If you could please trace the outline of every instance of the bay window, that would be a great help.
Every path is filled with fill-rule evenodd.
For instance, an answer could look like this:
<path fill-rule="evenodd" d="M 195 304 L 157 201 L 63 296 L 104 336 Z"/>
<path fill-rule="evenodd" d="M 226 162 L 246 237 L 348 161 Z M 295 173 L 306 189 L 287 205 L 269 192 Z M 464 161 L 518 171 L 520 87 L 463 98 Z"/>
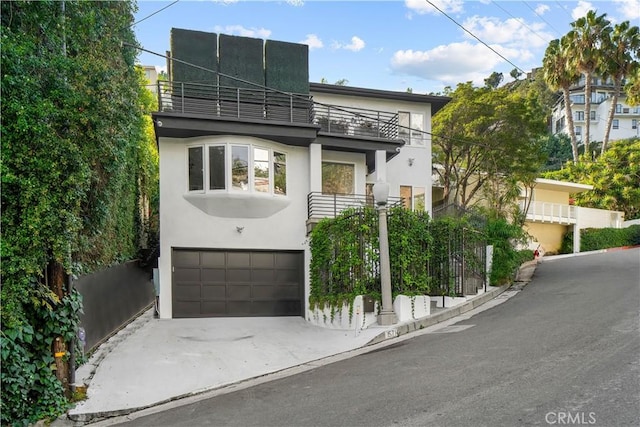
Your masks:
<path fill-rule="evenodd" d="M 258 146 L 235 144 L 211 144 L 207 145 L 193 146 L 187 148 L 188 166 L 188 192 L 218 192 L 222 191 L 239 192 L 253 192 L 280 195 L 286 195 L 287 188 L 286 165 L 286 154 Z M 207 183 L 206 189 L 203 185 Z"/>

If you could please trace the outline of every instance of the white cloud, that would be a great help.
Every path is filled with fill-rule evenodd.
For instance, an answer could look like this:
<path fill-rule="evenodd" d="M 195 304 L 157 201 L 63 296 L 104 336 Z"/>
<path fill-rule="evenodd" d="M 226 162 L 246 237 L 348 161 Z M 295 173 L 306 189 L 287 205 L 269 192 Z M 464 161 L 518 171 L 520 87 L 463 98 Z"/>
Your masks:
<path fill-rule="evenodd" d="M 220 26 L 218 25 L 214 27 L 214 31 L 218 33 L 222 33 L 232 35 L 238 35 L 248 37 L 267 38 L 271 35 L 271 31 L 263 28 L 246 28 L 240 25 L 234 25 Z"/>
<path fill-rule="evenodd" d="M 362 50 L 365 46 L 365 42 L 360 38 L 354 35 L 351 39 L 351 43 L 345 46 L 344 45 L 344 49 L 350 50 L 356 52 Z"/>
<path fill-rule="evenodd" d="M 618 4 L 618 10 L 622 15 L 625 20 L 636 20 L 640 19 L 640 0 L 614 0 L 614 3 Z"/>
<path fill-rule="evenodd" d="M 439 14 L 440 12 L 425 0 L 405 0 L 405 6 L 412 11 L 419 14 Z M 463 8 L 463 0 L 431 0 L 431 3 L 444 12 L 450 13 L 455 13 L 462 12 Z"/>
<path fill-rule="evenodd" d="M 550 41 L 554 38 L 552 34 L 544 31 L 545 24 L 541 23 L 527 23 L 522 20 L 512 18 L 502 21 L 498 18 L 473 16 L 465 20 L 463 24 L 469 31 L 488 44 L 496 43 L 515 48 L 524 46 L 530 48 L 546 47 Z"/>
<path fill-rule="evenodd" d="M 484 78 L 489 76 L 503 60 L 484 46 L 479 44 L 474 44 L 466 41 L 461 43 L 452 43 L 448 45 L 441 45 L 427 51 L 402 50 L 395 52 L 391 60 L 391 68 L 395 73 L 409 75 L 431 80 L 436 80 L 451 85 L 466 81 L 472 81 L 477 84 L 483 83 Z M 491 46 L 510 60 L 518 58 L 524 60 L 528 54 L 516 49 L 508 49 L 498 46 Z"/>
<path fill-rule="evenodd" d="M 544 14 L 550 10 L 550 8 L 548 5 L 544 4 L 539 4 L 535 9 L 535 13 L 540 16 L 544 15 Z"/>
<path fill-rule="evenodd" d="M 337 50 L 338 49 L 342 49 L 349 50 L 355 52 L 362 50 L 366 45 L 364 41 L 360 38 L 354 35 L 351 39 L 351 43 L 345 44 L 335 41 L 332 44 L 332 48 Z"/>
<path fill-rule="evenodd" d="M 304 1 L 302 0 L 287 0 L 286 2 L 291 5 L 294 6 L 302 6 L 304 5 Z"/>
<path fill-rule="evenodd" d="M 300 43 L 308 45 L 310 50 L 319 49 L 324 47 L 324 45 L 320 38 L 317 35 L 313 34 L 307 34 L 306 38 L 304 40 L 300 41 Z"/>
<path fill-rule="evenodd" d="M 237 3 L 240 0 L 211 0 L 215 3 L 218 3 L 226 5 L 231 4 Z"/>
<path fill-rule="evenodd" d="M 574 20 L 576 20 L 582 17 L 586 16 L 587 12 L 590 10 L 595 10 L 595 9 L 591 3 L 586 1 L 580 0 L 577 5 L 572 11 L 571 15 Z"/>

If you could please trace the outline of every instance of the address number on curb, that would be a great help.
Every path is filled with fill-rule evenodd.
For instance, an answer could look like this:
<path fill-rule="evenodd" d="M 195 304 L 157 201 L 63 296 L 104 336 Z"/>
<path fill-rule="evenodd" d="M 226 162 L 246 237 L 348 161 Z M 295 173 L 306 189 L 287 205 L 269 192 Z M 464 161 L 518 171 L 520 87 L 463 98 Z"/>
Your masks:
<path fill-rule="evenodd" d="M 392 329 L 390 330 L 385 331 L 385 337 L 386 339 L 398 337 L 398 332 L 396 329 Z"/>

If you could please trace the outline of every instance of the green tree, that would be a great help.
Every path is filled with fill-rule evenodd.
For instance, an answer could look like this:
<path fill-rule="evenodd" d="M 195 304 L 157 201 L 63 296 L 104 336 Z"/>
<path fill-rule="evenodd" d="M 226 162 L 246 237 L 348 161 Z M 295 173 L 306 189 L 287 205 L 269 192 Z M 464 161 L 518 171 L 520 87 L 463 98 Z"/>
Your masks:
<path fill-rule="evenodd" d="M 443 183 L 445 200 L 454 200 L 464 206 L 472 204 L 480 198 L 483 189 L 499 190 L 490 204 L 506 205 L 506 201 L 502 196 L 507 192 L 512 194 L 513 183 L 533 179 L 543 161 L 539 145 L 539 138 L 545 131 L 545 115 L 534 94 L 524 95 L 504 88 L 492 89 L 487 87 L 476 88 L 469 82 L 459 84 L 451 94 L 452 100 L 433 117 L 433 140 L 434 162 L 440 166 L 437 170 Z"/>
<path fill-rule="evenodd" d="M 612 78 L 614 89 L 611 104 L 608 115 L 605 134 L 602 143 L 601 151 L 602 153 L 606 150 L 610 135 L 610 131 L 614 118 L 616 105 L 625 79 L 632 74 L 634 70 L 638 68 L 638 61 L 634 59 L 633 55 L 640 49 L 640 34 L 638 26 L 631 26 L 628 20 L 615 25 L 608 39 L 603 40 L 604 47 L 602 58 L 602 78 Z"/>
<path fill-rule="evenodd" d="M 132 1 L 94 2 L 68 0 L 64 1 L 1 2 L 2 81 L 1 127 L 2 217 L 3 240 L 1 249 L 2 345 L 2 424 L 25 424 L 63 411 L 67 405 L 62 386 L 67 379 L 62 358 L 53 357 L 75 333 L 80 303 L 74 294 L 67 295 L 67 275 L 84 273 L 135 257 L 138 249 L 141 223 L 138 204 L 141 195 L 153 187 L 150 171 L 157 159 L 147 155 L 148 147 L 139 74 L 134 65 L 137 51 L 125 46 L 137 44 L 131 28 L 135 6 Z M 49 366 L 56 362 L 59 383 Z"/>
<path fill-rule="evenodd" d="M 578 144 L 574 125 L 570 99 L 570 87 L 579 80 L 580 74 L 570 67 L 567 49 L 568 40 L 566 36 L 561 39 L 552 40 L 546 49 L 543 61 L 544 79 L 552 90 L 561 90 L 563 94 L 563 101 L 567 123 L 567 127 L 571 142 L 572 150 L 573 162 L 577 164 L 578 158 Z"/>
<path fill-rule="evenodd" d="M 640 105 L 640 66 L 638 66 L 631 74 L 625 86 L 625 91 L 627 95 L 627 99 L 626 100 L 628 104 L 633 106 Z"/>
<path fill-rule="evenodd" d="M 625 214 L 626 220 L 640 218 L 640 138 L 633 138 L 628 140 L 621 140 L 612 142 L 609 149 L 594 161 L 583 161 L 578 164 L 569 164 L 562 170 L 546 173 L 545 177 L 553 179 L 563 180 L 593 185 L 593 190 L 576 195 L 576 204 L 580 206 L 621 211 Z"/>
<path fill-rule="evenodd" d="M 546 171 L 558 170 L 562 168 L 567 161 L 571 161 L 572 157 L 572 146 L 569 137 L 565 134 L 557 134 L 553 135 L 549 134 L 542 137 L 542 149 L 547 159 L 545 164 L 542 169 Z"/>
<path fill-rule="evenodd" d="M 494 72 L 488 77 L 488 78 L 484 79 L 485 86 L 489 88 L 493 88 L 494 89 L 498 87 L 503 80 L 504 77 L 502 73 Z"/>
<path fill-rule="evenodd" d="M 591 120 L 590 116 L 591 106 L 592 84 L 593 78 L 596 72 L 600 70 L 603 57 L 601 50 L 603 47 L 603 41 L 609 37 L 608 33 L 611 32 L 610 21 L 606 19 L 606 14 L 597 16 L 595 11 L 589 10 L 586 15 L 571 23 L 572 29 L 567 35 L 568 42 L 566 46 L 568 50 L 568 55 L 570 67 L 584 74 L 585 82 L 585 126 L 584 139 L 585 151 L 589 153 L 590 135 L 590 126 Z"/>

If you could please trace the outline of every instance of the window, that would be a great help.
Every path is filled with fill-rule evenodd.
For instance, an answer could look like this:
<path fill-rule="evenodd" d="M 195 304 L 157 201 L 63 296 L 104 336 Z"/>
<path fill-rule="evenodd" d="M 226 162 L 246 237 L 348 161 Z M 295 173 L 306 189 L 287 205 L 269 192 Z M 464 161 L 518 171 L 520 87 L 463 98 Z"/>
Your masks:
<path fill-rule="evenodd" d="M 204 189 L 203 182 L 204 177 L 203 160 L 203 146 L 191 147 L 188 150 L 188 179 L 189 191 L 200 191 Z"/>
<path fill-rule="evenodd" d="M 280 195 L 286 195 L 287 188 L 286 181 L 286 155 L 278 152 L 274 152 L 273 160 L 274 180 L 274 193 Z"/>
<path fill-rule="evenodd" d="M 575 134 L 577 135 L 581 135 L 581 126 L 576 126 L 575 129 Z"/>
<path fill-rule="evenodd" d="M 259 192 L 268 193 L 270 189 L 269 172 L 269 151 L 262 148 L 254 148 L 254 189 Z"/>
<path fill-rule="evenodd" d="M 633 129 L 637 129 L 637 119 L 632 119 L 631 124 L 631 128 Z"/>
<path fill-rule="evenodd" d="M 400 197 L 402 198 L 403 206 L 407 209 L 411 209 L 415 211 L 425 211 L 425 187 L 400 186 Z"/>
<path fill-rule="evenodd" d="M 247 191 L 249 188 L 248 163 L 249 165 L 248 156 L 248 146 L 232 146 L 232 189 L 237 190 Z"/>
<path fill-rule="evenodd" d="M 584 112 L 582 111 L 577 111 L 575 114 L 576 117 L 575 118 L 576 121 L 584 121 Z"/>
<path fill-rule="evenodd" d="M 354 194 L 355 170 L 355 165 L 351 164 L 342 163 L 322 162 L 322 192 L 328 194 Z"/>
<path fill-rule="evenodd" d="M 212 144 L 213 145 L 188 147 L 188 192 L 205 192 L 204 182 L 208 182 L 206 191 L 231 191 L 269 193 L 280 195 L 286 195 L 287 188 L 286 179 L 286 154 L 248 145 Z"/>
<path fill-rule="evenodd" d="M 615 111 L 615 113 L 621 113 L 622 111 L 622 105 L 620 104 L 616 104 Z"/>
<path fill-rule="evenodd" d="M 222 145 L 218 146 L 209 146 L 209 190 L 222 190 L 226 189 L 225 170 L 225 146 Z"/>
<path fill-rule="evenodd" d="M 424 131 L 424 114 L 420 113 L 406 112 L 398 112 L 399 128 L 399 138 L 406 141 L 412 145 L 424 145 L 425 136 Z"/>
<path fill-rule="evenodd" d="M 618 119 L 614 119 L 612 123 L 612 128 L 615 129 L 619 129 L 619 121 Z"/>
<path fill-rule="evenodd" d="M 594 120 L 595 122 L 596 118 L 596 111 L 591 111 L 590 114 L 590 120 Z"/>

